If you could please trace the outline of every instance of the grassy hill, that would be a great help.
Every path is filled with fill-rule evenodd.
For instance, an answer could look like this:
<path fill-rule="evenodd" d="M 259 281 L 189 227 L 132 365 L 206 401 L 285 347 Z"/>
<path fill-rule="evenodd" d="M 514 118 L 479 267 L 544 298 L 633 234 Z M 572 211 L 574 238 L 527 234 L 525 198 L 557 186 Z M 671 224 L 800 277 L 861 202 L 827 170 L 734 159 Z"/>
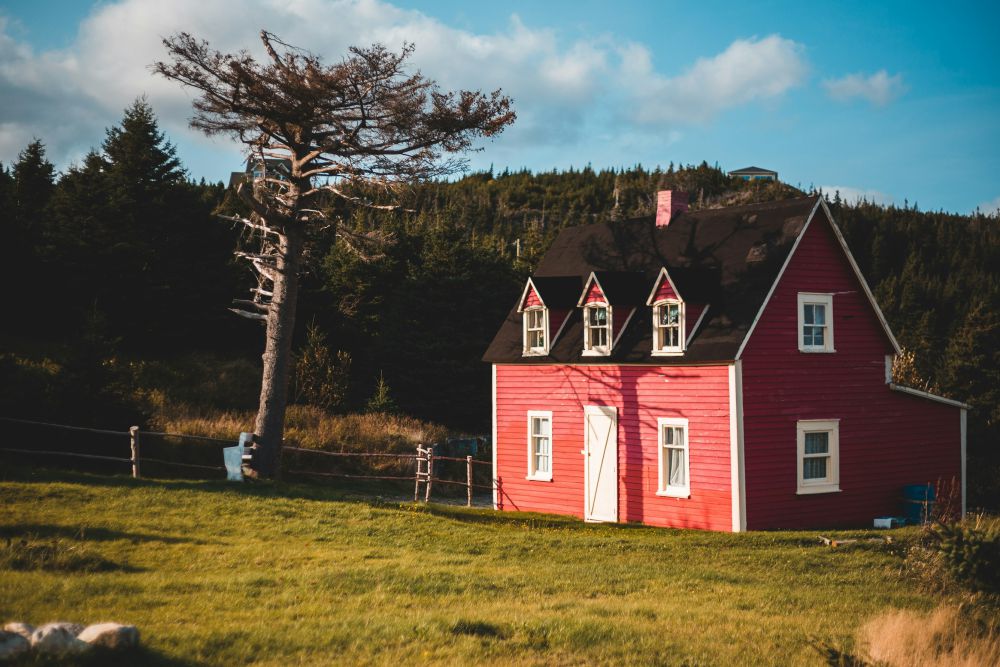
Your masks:
<path fill-rule="evenodd" d="M 822 646 L 850 652 L 858 629 L 867 619 L 893 608 L 929 609 L 935 601 L 901 574 L 901 546 L 864 542 L 836 550 L 820 545 L 815 531 L 731 535 L 619 525 L 589 525 L 572 519 L 407 503 L 313 486 L 139 480 L 7 468 L 0 473 L 0 621 L 112 620 L 139 625 L 144 645 L 140 655 L 126 656 L 126 664 L 482 664 L 827 664 Z"/>

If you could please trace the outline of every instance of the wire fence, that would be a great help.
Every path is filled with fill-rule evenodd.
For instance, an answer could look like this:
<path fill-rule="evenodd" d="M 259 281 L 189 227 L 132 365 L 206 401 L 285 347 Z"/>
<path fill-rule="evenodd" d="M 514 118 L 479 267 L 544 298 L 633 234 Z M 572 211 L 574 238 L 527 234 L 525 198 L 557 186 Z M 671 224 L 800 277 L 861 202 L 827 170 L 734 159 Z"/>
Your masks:
<path fill-rule="evenodd" d="M 0 417 L 0 422 L 10 425 L 1 442 L 19 439 L 31 442 L 31 428 L 49 431 L 46 441 L 62 445 L 62 449 L 0 446 L 0 453 L 19 456 L 29 460 L 52 457 L 75 459 L 80 463 L 100 462 L 99 472 L 118 472 L 117 467 L 129 466 L 133 478 L 160 476 L 166 471 L 199 471 L 226 474 L 227 467 L 212 463 L 222 459 L 222 446 L 231 447 L 237 444 L 230 440 L 204 436 L 140 430 L 137 425 L 125 430 L 102 429 L 4 417 Z M 465 487 L 467 505 L 472 506 L 475 490 L 493 491 L 498 486 L 493 476 L 492 462 L 477 459 L 472 456 L 460 457 L 436 455 L 434 446 L 417 445 L 413 454 L 406 453 L 329 451 L 285 445 L 282 449 L 283 474 L 310 479 L 335 479 L 415 482 L 414 501 L 419 500 L 422 485 L 424 501 L 430 501 L 434 484 Z M 323 467 L 314 462 L 324 460 L 337 461 L 339 465 Z M 447 471 L 441 464 L 463 464 Z M 158 475 L 148 475 L 150 465 Z M 303 458 L 312 460 L 303 468 Z"/>

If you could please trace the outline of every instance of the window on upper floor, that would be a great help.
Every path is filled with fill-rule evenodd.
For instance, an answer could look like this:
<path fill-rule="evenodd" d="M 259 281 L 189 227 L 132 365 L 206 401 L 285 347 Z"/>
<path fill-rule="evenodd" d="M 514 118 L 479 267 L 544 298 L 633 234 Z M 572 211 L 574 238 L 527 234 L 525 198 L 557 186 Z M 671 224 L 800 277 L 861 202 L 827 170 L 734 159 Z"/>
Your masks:
<path fill-rule="evenodd" d="M 678 354 L 684 351 L 684 311 L 683 304 L 678 301 L 665 301 L 653 305 L 653 335 L 654 345 L 653 350 L 654 354 Z"/>
<path fill-rule="evenodd" d="M 610 355 L 611 339 L 611 308 L 606 304 L 595 303 L 584 306 L 584 355 Z"/>
<path fill-rule="evenodd" d="M 657 495 L 686 498 L 690 496 L 690 466 L 688 440 L 688 420 L 681 418 L 658 418 L 659 444 L 658 450 L 659 480 Z"/>
<path fill-rule="evenodd" d="M 524 330 L 523 339 L 523 355 L 543 355 L 548 354 L 548 310 L 543 307 L 533 307 L 524 310 L 523 315 Z"/>
<path fill-rule="evenodd" d="M 833 294 L 798 293 L 798 349 L 802 352 L 834 352 L 833 309 Z"/>
<path fill-rule="evenodd" d="M 549 481 L 552 477 L 552 413 L 548 411 L 528 411 L 528 470 L 527 479 Z"/>
<path fill-rule="evenodd" d="M 839 491 L 839 420 L 802 420 L 797 422 L 797 494 L 808 494 L 834 492 Z"/>

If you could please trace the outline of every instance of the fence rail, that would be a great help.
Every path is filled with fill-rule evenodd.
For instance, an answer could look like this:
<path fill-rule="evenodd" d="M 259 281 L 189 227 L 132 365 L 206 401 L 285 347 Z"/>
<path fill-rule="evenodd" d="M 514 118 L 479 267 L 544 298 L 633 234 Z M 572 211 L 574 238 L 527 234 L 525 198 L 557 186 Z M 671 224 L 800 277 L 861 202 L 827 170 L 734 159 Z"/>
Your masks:
<path fill-rule="evenodd" d="M 479 484 L 474 481 L 474 466 L 493 466 L 490 461 L 477 460 L 470 456 L 464 457 L 440 456 L 433 454 L 433 446 L 418 445 L 414 454 L 373 452 L 334 452 L 286 445 L 282 447 L 282 453 L 307 454 L 329 457 L 368 459 L 392 459 L 415 463 L 413 475 L 360 474 L 294 469 L 286 470 L 287 474 L 309 477 L 371 480 L 415 481 L 414 501 L 418 499 L 420 484 L 425 484 L 425 501 L 430 500 L 433 483 L 462 486 L 467 490 L 467 505 L 472 506 L 473 489 L 499 490 L 498 480 L 492 479 L 490 484 Z M 176 461 L 142 455 L 141 444 L 144 437 L 196 440 L 233 446 L 233 442 L 226 439 L 195 435 L 140 430 L 137 425 L 123 431 L 59 424 L 0 416 L 0 422 L 4 422 L 49 428 L 70 432 L 82 432 L 128 438 L 129 457 L 111 456 L 68 451 L 0 447 L 0 452 L 40 456 L 60 456 L 131 464 L 132 478 L 140 478 L 142 463 L 225 473 L 226 467 Z M 434 462 L 453 462 L 465 464 L 465 479 L 447 479 L 435 475 Z"/>

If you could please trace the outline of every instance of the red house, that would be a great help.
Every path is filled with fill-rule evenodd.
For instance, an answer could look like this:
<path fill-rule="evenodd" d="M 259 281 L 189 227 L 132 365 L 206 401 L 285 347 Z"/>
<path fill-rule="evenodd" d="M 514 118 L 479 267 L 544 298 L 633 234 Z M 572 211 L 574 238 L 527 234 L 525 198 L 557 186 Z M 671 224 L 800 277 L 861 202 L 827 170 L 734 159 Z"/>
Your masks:
<path fill-rule="evenodd" d="M 689 213 L 684 194 L 659 192 L 657 215 L 649 218 L 567 228 L 555 239 L 483 358 L 493 366 L 494 505 L 499 509 L 569 514 L 588 520 L 729 531 L 871 525 L 874 517 L 900 514 L 904 485 L 958 481 L 965 510 L 965 404 L 892 383 L 890 368 L 899 346 L 821 197 L 812 197 Z"/>

